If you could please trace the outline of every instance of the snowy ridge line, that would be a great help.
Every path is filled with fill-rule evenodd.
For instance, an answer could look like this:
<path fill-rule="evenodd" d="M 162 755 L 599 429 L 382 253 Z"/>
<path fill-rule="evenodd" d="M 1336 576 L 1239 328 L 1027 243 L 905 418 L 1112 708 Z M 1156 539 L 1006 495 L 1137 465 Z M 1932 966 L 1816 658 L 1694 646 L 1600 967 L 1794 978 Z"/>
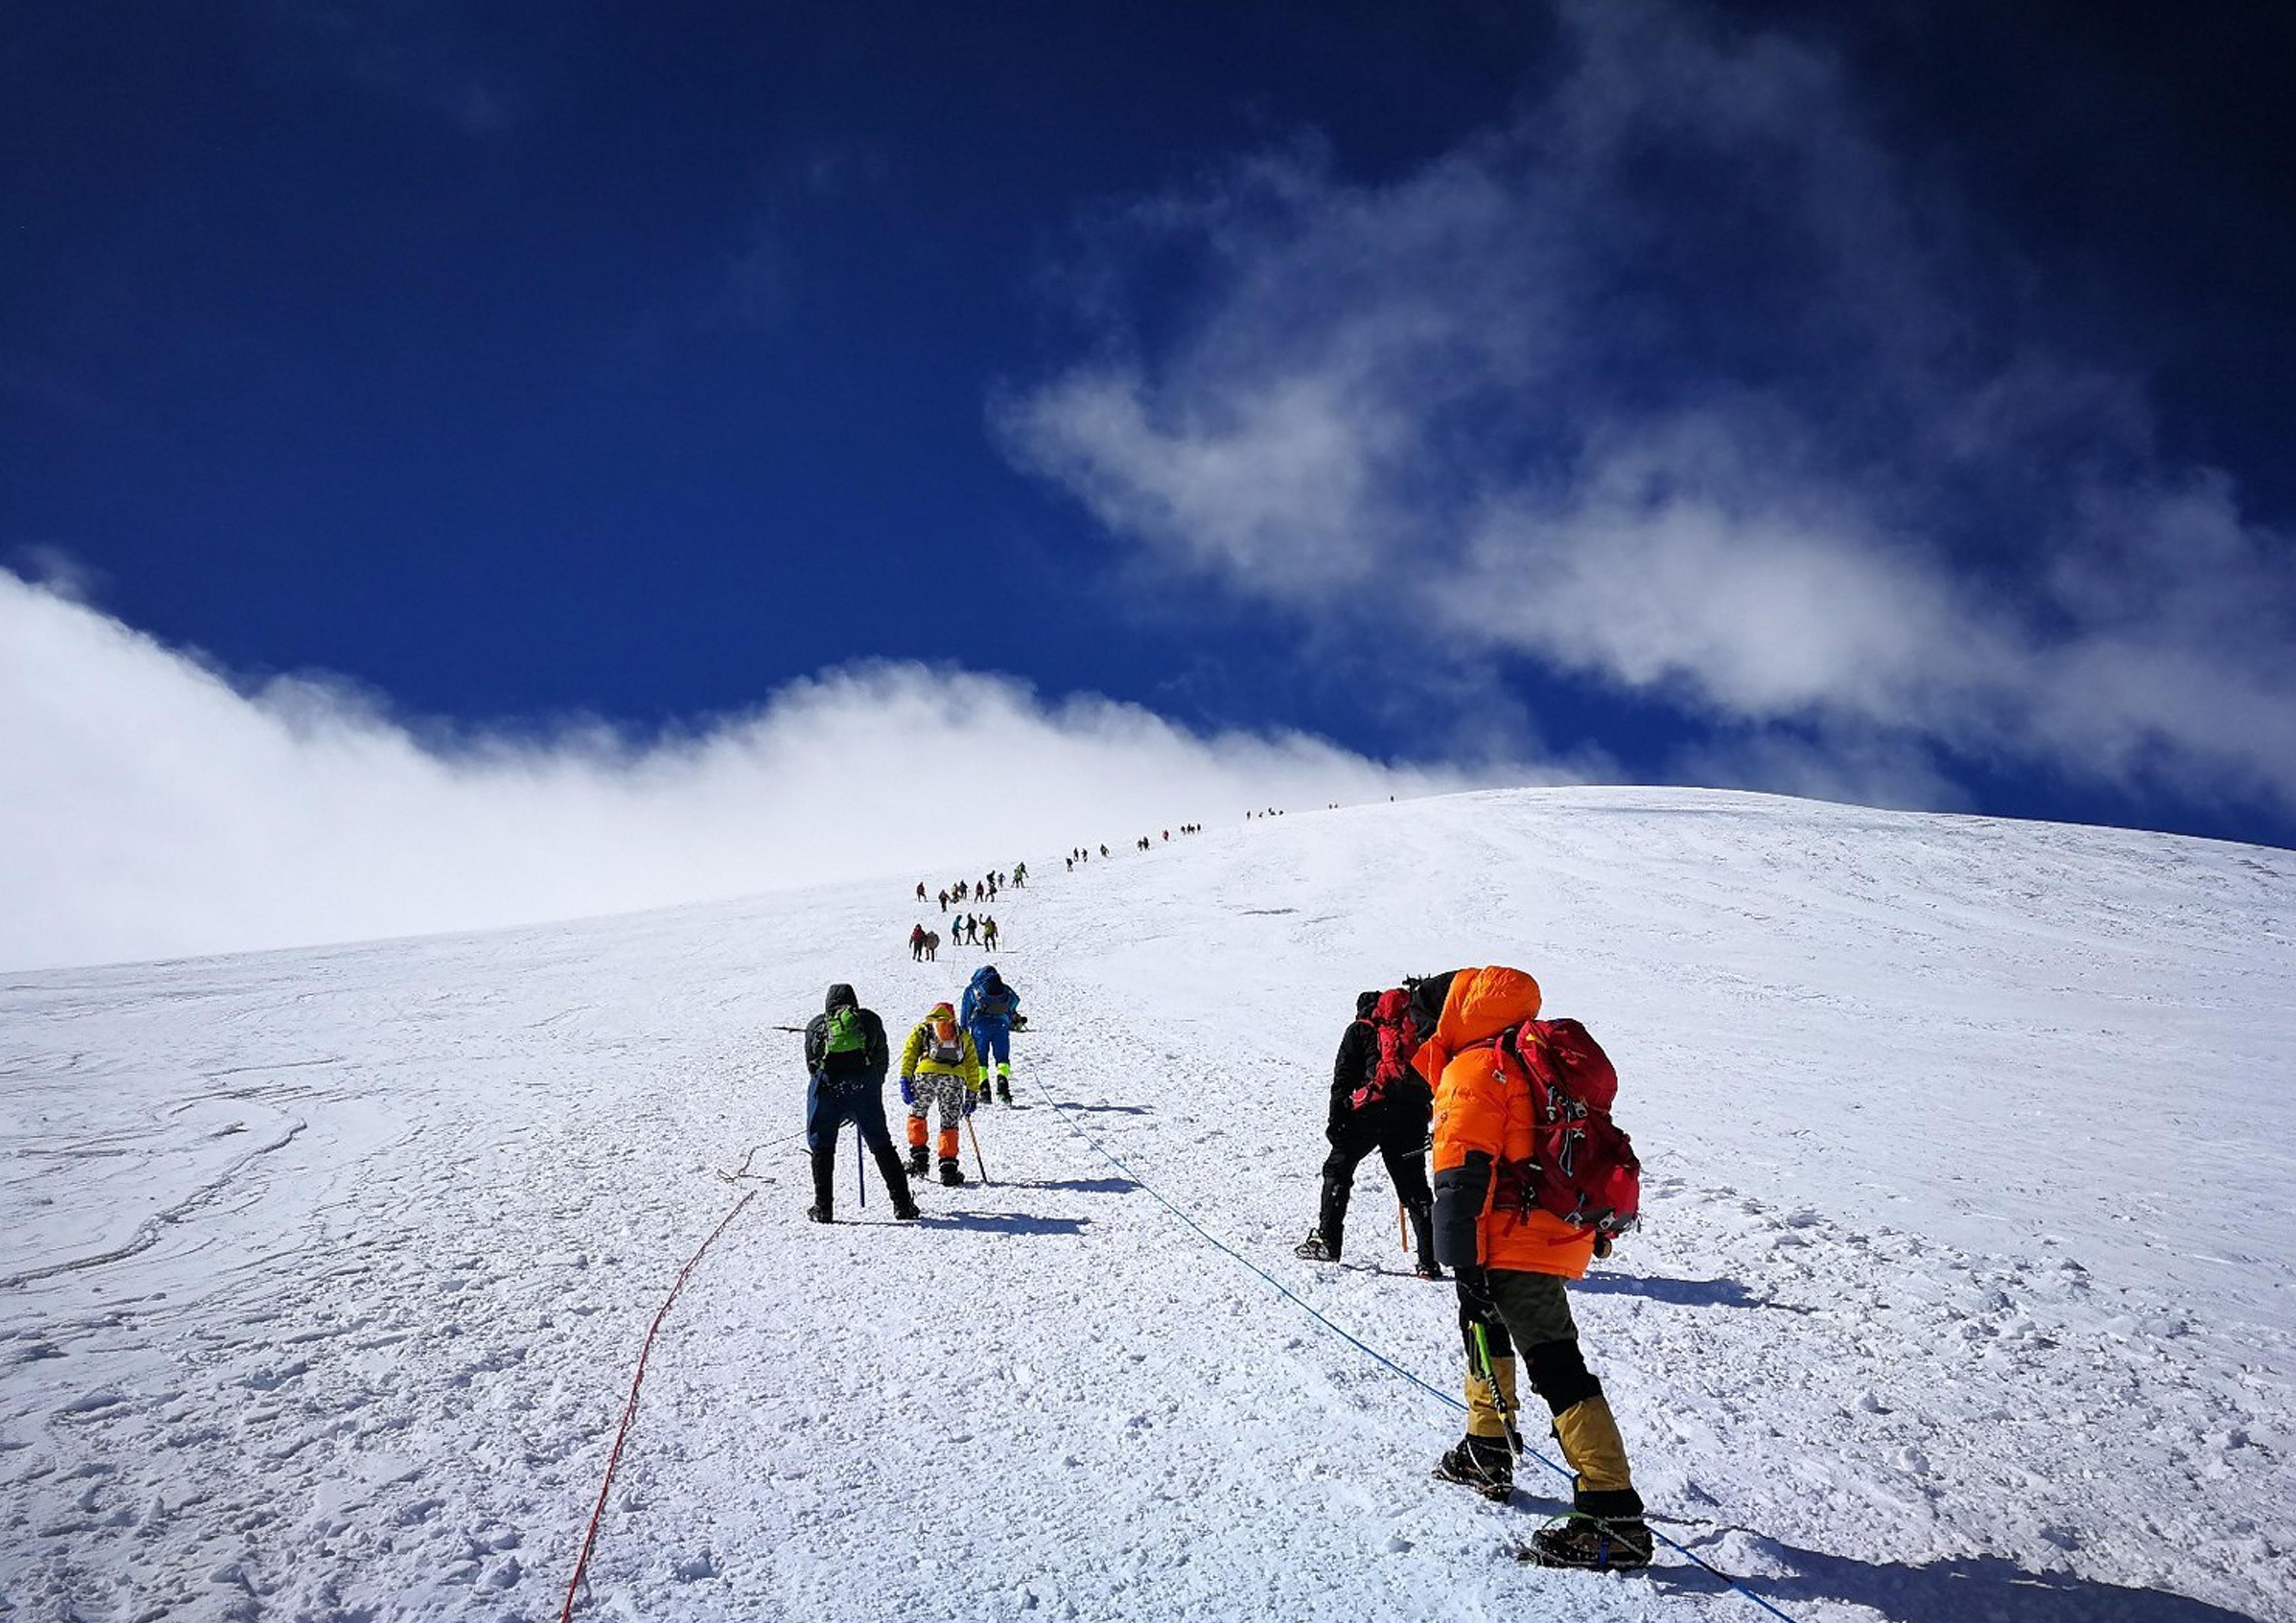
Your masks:
<path fill-rule="evenodd" d="M 138 1255 L 156 1244 L 163 1230 L 219 1198 L 237 1176 L 255 1161 L 291 1143 L 309 1126 L 306 1119 L 299 1119 L 276 1140 L 258 1146 L 236 1160 L 217 1176 L 193 1191 L 184 1200 L 144 1219 L 127 1242 L 107 1251 L 70 1259 L 0 1278 L 0 1288 L 12 1290 L 48 1278 L 119 1262 Z"/>
<path fill-rule="evenodd" d="M 643 1341 L 626 1405 L 607 1461 L 597 1500 L 587 1525 L 560 1615 L 560 1623 L 569 1623 L 597 1537 L 607 1499 L 636 1412 L 651 1352 L 659 1331 L 696 1265 L 758 1193 L 758 1190 L 746 1191 L 679 1269 Z"/>
<path fill-rule="evenodd" d="M 1226 1243 L 1126 1164 L 1076 1121 L 1067 1104 L 1039 1083 L 1047 1102 L 1060 1114 L 1063 1121 L 1099 1155 L 1209 1244 L 1244 1267 L 1323 1326 L 1387 1369 L 1462 1414 L 1467 1407 L 1462 1399 L 1434 1386 L 1337 1324 L 1250 1258 Z M 1800 1623 L 1792 1616 L 1745 1586 L 1739 1578 L 1716 1567 L 1654 1526 L 1653 1538 L 1720 1581 L 1763 1611 L 1789 1623 Z M 1518 1443 L 1517 1453 L 1538 1460 L 1552 1471 L 1575 1481 L 1575 1473 L 1538 1449 Z"/>

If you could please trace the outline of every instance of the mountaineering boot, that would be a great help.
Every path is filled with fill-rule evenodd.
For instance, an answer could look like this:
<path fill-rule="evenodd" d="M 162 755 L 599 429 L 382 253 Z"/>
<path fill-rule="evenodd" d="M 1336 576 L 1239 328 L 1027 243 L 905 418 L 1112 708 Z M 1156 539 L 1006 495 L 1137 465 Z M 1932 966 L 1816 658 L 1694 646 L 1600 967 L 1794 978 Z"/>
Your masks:
<path fill-rule="evenodd" d="M 806 1213 L 811 1220 L 821 1223 L 833 1222 L 833 1205 L 832 1192 L 834 1164 L 834 1152 L 832 1147 L 813 1151 L 810 1158 L 815 1201 Z"/>
<path fill-rule="evenodd" d="M 1538 1530 L 1521 1558 L 1544 1567 L 1595 1570 L 1631 1570 L 1648 1566 L 1653 1554 L 1653 1541 L 1651 1530 L 1640 1517 L 1611 1520 L 1574 1513 L 1569 1520 Z"/>
<path fill-rule="evenodd" d="M 939 1165 L 939 1180 L 945 1186 L 962 1186 L 967 1180 L 958 1161 L 953 1159 L 943 1159 Z"/>
<path fill-rule="evenodd" d="M 1337 1260 L 1336 1255 L 1327 1249 L 1320 1230 L 1310 1230 L 1306 1237 L 1295 1249 L 1295 1256 L 1310 1260 Z"/>
<path fill-rule="evenodd" d="M 1439 1457 L 1432 1473 L 1437 1479 L 1466 1485 L 1492 1501 L 1504 1503 L 1510 1497 L 1513 1487 L 1513 1454 L 1505 1437 L 1482 1437 L 1470 1434 Z"/>
<path fill-rule="evenodd" d="M 1339 1261 L 1343 1252 L 1345 1223 L 1351 1191 L 1350 1184 L 1326 1176 L 1321 1182 L 1317 1232 L 1329 1260 Z"/>
<path fill-rule="evenodd" d="M 889 1143 L 873 1152 L 881 1174 L 887 1188 L 895 1218 L 903 1221 L 914 1219 L 920 1214 L 912 1195 L 906 1168 L 902 1160 Z"/>
<path fill-rule="evenodd" d="M 1011 1072 L 1009 1065 L 999 1062 L 996 1082 L 998 1102 L 1010 1105 L 1013 1102 L 1011 1085 Z"/>
<path fill-rule="evenodd" d="M 1632 1482 L 1624 1445 L 1607 1398 L 1598 1390 L 1554 1415 L 1552 1429 L 1575 1479 L 1572 1511 L 1578 1515 L 1615 1528 L 1630 1524 L 1638 1527 L 1645 1506 Z M 1648 1559 L 1648 1537 L 1643 1541 L 1644 1562 Z"/>
<path fill-rule="evenodd" d="M 929 1166 L 929 1153 L 926 1146 L 922 1143 L 910 1145 L 908 1152 L 907 1172 L 912 1178 L 921 1178 L 927 1173 Z"/>
<path fill-rule="evenodd" d="M 1438 1281 L 1446 1277 L 1435 1257 L 1432 1224 L 1431 1201 L 1424 1203 L 1406 1203 L 1406 1209 L 1415 1242 L 1416 1262 L 1414 1272 L 1419 1278 Z"/>

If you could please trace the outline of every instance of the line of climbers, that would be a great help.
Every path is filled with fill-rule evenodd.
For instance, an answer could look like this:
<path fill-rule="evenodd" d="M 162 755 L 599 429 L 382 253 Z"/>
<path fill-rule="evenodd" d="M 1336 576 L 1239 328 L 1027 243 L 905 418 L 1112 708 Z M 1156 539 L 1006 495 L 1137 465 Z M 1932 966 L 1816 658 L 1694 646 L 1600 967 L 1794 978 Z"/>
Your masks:
<path fill-rule="evenodd" d="M 993 915 L 967 913 L 951 925 L 951 939 L 954 944 L 980 946 L 989 951 L 996 950 L 1000 939 L 999 928 Z M 941 939 L 938 931 L 930 931 L 920 922 L 913 926 L 908 944 L 914 961 L 927 962 L 935 961 Z"/>
<path fill-rule="evenodd" d="M 925 1174 L 931 1112 L 939 1110 L 939 1180 L 953 1186 L 964 1181 L 957 1152 L 960 1123 L 992 1090 L 999 1103 L 1013 1104 L 1010 1034 L 1027 1026 L 1018 995 L 993 965 L 984 965 L 971 977 L 958 1005 L 935 1003 L 906 1040 L 900 1057 L 900 1094 L 907 1112 L 907 1164 L 893 1150 L 882 1091 L 892 1063 L 882 1018 L 860 1004 L 853 986 L 840 982 L 828 988 L 823 1012 L 804 1030 L 804 1054 L 808 1078 L 805 1137 L 810 1155 L 814 1200 L 806 1215 L 815 1222 L 832 1222 L 835 1144 L 839 1132 L 849 1121 L 876 1163 L 897 1218 L 908 1221 L 918 1215 L 908 1179 Z"/>
<path fill-rule="evenodd" d="M 1297 1253 L 1312 1260 L 1339 1260 L 1355 1168 L 1377 1147 L 1415 1234 L 1418 1276 L 1436 1280 L 1453 1268 L 1466 1367 L 1466 1433 L 1437 1461 L 1435 1474 L 1503 1502 L 1512 1495 L 1514 1457 L 1521 1447 L 1515 1405 L 1518 1350 L 1575 1480 L 1572 1518 L 1534 1535 L 1528 1555 L 1544 1565 L 1607 1570 L 1641 1567 L 1651 1560 L 1652 1542 L 1618 1427 L 1599 1381 L 1584 1362 L 1565 1288 L 1638 1218 L 1639 1176 L 1630 1141 L 1610 1119 L 1617 1074 L 1594 1038 L 1575 1020 L 1542 1021 L 1538 983 L 1523 971 L 1495 966 L 1458 970 L 1361 995 L 1333 1065 L 1318 1219 Z"/>
<path fill-rule="evenodd" d="M 1026 889 L 1029 870 L 1025 861 L 1015 865 L 1010 872 L 992 871 L 977 882 L 960 880 L 931 894 L 931 899 L 937 900 L 940 912 L 946 915 L 952 903 L 962 903 L 969 900 L 993 900 L 1005 889 Z M 927 885 L 921 881 L 915 887 L 914 898 L 920 905 L 930 898 Z"/>

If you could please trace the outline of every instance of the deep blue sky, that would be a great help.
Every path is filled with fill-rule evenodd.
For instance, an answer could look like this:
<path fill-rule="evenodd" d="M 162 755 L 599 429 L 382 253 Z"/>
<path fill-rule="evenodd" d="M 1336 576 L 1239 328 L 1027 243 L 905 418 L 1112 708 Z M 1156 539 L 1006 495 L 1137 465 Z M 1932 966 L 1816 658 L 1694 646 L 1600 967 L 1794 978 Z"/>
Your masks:
<path fill-rule="evenodd" d="M 644 728 L 756 703 L 783 681 L 859 655 L 923 656 L 1143 701 L 1192 725 L 1300 725 L 1377 755 L 1439 752 L 1449 728 L 1218 578 L 1159 570 L 999 447 L 990 408 L 1109 341 L 1079 298 L 1116 212 L 1309 136 L 1349 184 L 1399 181 L 1535 102 L 1562 68 L 1554 19 L 1534 4 L 530 6 L 238 4 L 76 5 L 19 11 L 0 54 L 0 561 L 66 553 L 94 572 L 104 610 L 242 672 L 318 668 L 350 676 L 409 712 L 488 724 L 587 712 Z M 2143 389 L 2161 460 L 2228 472 L 2250 521 L 2285 535 L 2296 498 L 2286 429 L 2296 371 L 2296 121 L 2284 95 L 2296 13 L 2258 6 L 1974 5 L 1691 7 L 1733 34 L 1774 28 L 1833 58 L 1915 192 L 1948 190 L 1975 251 L 2032 298 L 2043 337 Z M 1950 776 L 1983 808 L 2290 841 L 2296 824 L 2272 796 L 2114 788 L 2046 761 L 1956 746 L 1931 740 Z M 1601 748 L 1631 776 L 1658 773 L 1711 721 L 1667 696 L 1513 656 L 1498 663 L 1554 749 Z M 1681 365 L 1759 370 L 1755 290 L 1701 286 L 1697 242 L 1650 270 L 1711 315 L 1714 356 L 1685 347 Z M 1143 250 L 1126 268 L 1134 342 L 1189 310 L 1193 275 Z M 2020 537 L 1962 520 L 1956 555 L 2013 568 Z"/>

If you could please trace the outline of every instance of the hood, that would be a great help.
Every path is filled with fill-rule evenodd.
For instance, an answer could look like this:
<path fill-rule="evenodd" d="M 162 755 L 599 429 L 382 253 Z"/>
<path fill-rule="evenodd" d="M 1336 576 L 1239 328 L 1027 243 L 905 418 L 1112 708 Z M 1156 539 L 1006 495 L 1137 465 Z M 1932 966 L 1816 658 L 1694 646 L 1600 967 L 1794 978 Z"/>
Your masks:
<path fill-rule="evenodd" d="M 1400 1020 L 1409 1008 L 1409 994 L 1400 988 L 1390 989 L 1376 996 L 1371 1013 L 1372 1018 L 1382 1023 L 1392 1023 Z"/>
<path fill-rule="evenodd" d="M 929 1025 L 955 1024 L 956 1018 L 956 1012 L 953 1005 L 947 1002 L 940 1002 L 932 1006 L 926 1014 L 925 1021 Z"/>
<path fill-rule="evenodd" d="M 1359 1021 L 1370 1020 L 1382 995 L 1377 991 L 1365 991 L 1358 994 L 1356 1004 L 1356 1018 Z"/>
<path fill-rule="evenodd" d="M 1437 1083 L 1453 1054 L 1464 1047 L 1494 1037 L 1509 1028 L 1538 1016 L 1542 996 L 1536 980 L 1523 971 L 1500 966 L 1460 970 L 1453 973 L 1435 1030 L 1416 1056 L 1414 1066 L 1431 1084 Z"/>
<path fill-rule="evenodd" d="M 832 1013 L 842 1007 L 858 1007 L 857 996 L 852 986 L 847 983 L 834 983 L 828 988 L 824 1005 L 824 1013 Z"/>
<path fill-rule="evenodd" d="M 999 972 L 994 965 L 986 965 L 975 975 L 975 983 L 985 989 L 1001 988 L 1003 984 Z"/>

